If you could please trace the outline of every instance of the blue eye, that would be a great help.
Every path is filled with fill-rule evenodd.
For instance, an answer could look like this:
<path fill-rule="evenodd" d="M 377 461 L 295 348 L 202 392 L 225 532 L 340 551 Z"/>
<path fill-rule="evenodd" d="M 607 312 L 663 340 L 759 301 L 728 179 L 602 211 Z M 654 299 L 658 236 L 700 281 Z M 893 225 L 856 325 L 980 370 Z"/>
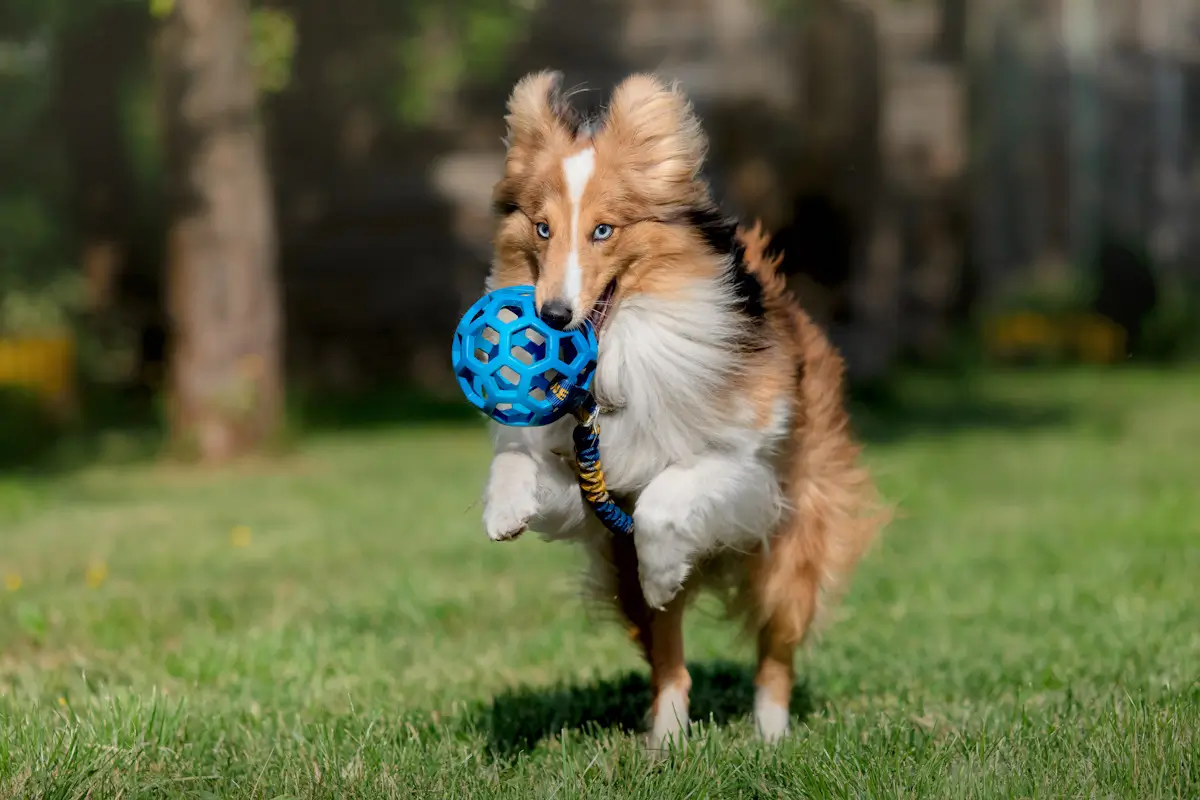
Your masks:
<path fill-rule="evenodd" d="M 593 232 L 593 241 L 601 241 L 609 239 L 614 234 L 614 229 L 612 225 L 608 224 L 601 224 L 596 226 Z"/>
<path fill-rule="evenodd" d="M 544 222 L 540 222 L 535 225 L 535 230 L 538 236 L 543 239 L 549 239 L 551 234 L 550 226 Z"/>

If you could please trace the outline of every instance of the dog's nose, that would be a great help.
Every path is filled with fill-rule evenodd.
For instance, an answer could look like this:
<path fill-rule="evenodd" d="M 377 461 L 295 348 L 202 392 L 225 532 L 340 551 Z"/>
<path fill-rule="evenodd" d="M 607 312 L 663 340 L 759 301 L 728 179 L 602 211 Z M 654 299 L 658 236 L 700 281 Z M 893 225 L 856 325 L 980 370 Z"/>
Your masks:
<path fill-rule="evenodd" d="M 559 299 L 554 299 L 544 303 L 539 312 L 539 318 L 552 328 L 561 331 L 569 324 L 573 316 L 567 303 Z"/>

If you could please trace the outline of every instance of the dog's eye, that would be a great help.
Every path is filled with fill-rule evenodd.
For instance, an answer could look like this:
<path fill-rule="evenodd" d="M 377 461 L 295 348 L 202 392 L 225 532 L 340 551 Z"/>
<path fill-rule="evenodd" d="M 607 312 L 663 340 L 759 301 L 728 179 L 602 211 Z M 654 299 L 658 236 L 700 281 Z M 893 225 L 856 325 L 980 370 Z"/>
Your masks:
<path fill-rule="evenodd" d="M 535 226 L 535 231 L 540 238 L 545 239 L 549 239 L 551 234 L 550 226 L 544 222 L 538 222 Z"/>
<path fill-rule="evenodd" d="M 596 226 L 593 232 L 593 241 L 601 241 L 609 239 L 614 234 L 614 229 L 612 225 L 603 223 Z"/>

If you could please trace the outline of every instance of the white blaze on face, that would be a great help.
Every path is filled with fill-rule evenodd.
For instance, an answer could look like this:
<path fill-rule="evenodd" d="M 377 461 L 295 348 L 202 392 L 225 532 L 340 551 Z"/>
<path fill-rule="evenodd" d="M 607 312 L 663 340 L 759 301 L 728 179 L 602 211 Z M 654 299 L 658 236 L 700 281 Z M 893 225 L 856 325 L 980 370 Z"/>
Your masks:
<path fill-rule="evenodd" d="M 564 289 L 565 299 L 573 311 L 578 311 L 580 293 L 582 286 L 582 271 L 579 255 L 580 239 L 579 230 L 579 216 L 582 197 L 594 170 L 595 152 L 592 147 L 564 159 L 563 167 L 569 203 L 570 225 L 570 242 L 565 271 Z"/>

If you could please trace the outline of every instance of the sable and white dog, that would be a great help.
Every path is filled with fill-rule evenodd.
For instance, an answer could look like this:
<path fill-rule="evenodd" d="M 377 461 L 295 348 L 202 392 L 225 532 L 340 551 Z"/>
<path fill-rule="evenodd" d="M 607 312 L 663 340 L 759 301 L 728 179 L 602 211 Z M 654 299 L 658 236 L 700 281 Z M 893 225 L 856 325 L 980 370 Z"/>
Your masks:
<path fill-rule="evenodd" d="M 628 620 L 652 670 L 651 746 L 660 747 L 687 728 L 690 680 L 684 661 L 681 615 L 693 590 L 713 583 L 732 590 L 733 606 L 758 637 L 755 719 L 762 737 L 774 741 L 787 731 L 794 654 L 812 624 L 819 604 L 853 568 L 880 526 L 870 476 L 860 465 L 842 399 L 843 362 L 826 338 L 788 293 L 761 229 L 745 230 L 720 216 L 701 173 L 708 142 L 684 94 L 649 75 L 633 75 L 617 86 L 602 117 L 586 119 L 572 108 L 555 71 L 522 78 L 509 97 L 506 171 L 494 190 L 497 221 L 494 261 L 487 288 L 532 283 L 541 318 L 563 330 L 591 320 L 600 335 L 594 392 L 601 408 L 601 455 L 609 490 L 634 515 L 634 541 L 611 535 L 589 513 L 570 467 L 572 418 L 543 428 L 523 429 L 494 425 L 495 454 L 485 495 L 484 525 L 491 540 L 511 540 L 530 528 L 550 539 L 579 541 L 589 552 L 594 589 Z"/>

